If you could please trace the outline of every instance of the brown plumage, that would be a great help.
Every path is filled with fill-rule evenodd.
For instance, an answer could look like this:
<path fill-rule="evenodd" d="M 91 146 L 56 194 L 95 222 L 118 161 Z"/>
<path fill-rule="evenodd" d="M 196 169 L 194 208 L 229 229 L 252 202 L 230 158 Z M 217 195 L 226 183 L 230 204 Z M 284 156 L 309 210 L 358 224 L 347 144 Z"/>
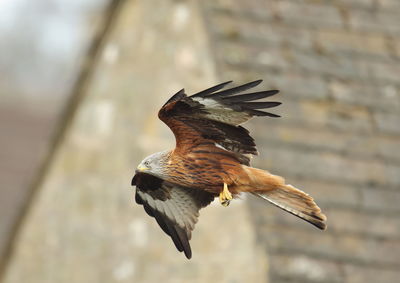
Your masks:
<path fill-rule="evenodd" d="M 187 257 L 192 257 L 189 241 L 197 219 L 199 209 L 206 206 L 219 195 L 222 204 L 227 205 L 231 198 L 241 193 L 251 193 L 268 201 L 294 215 L 299 217 L 321 229 L 326 229 L 326 218 L 310 196 L 286 183 L 283 178 L 260 169 L 250 167 L 249 155 L 257 155 L 255 142 L 247 130 L 240 125 L 255 116 L 280 117 L 274 114 L 259 110 L 279 106 L 279 102 L 255 101 L 277 94 L 276 90 L 263 91 L 241 94 L 243 92 L 258 85 L 262 81 L 259 80 L 226 90 L 220 90 L 231 82 L 223 83 L 187 97 L 183 89 L 171 97 L 160 110 L 158 116 L 175 133 L 176 145 L 174 150 L 156 153 L 144 159 L 138 167 L 131 184 L 137 187 L 136 202 L 142 205 L 150 216 L 155 217 L 159 225 L 172 239 L 178 250 L 184 252 Z"/>

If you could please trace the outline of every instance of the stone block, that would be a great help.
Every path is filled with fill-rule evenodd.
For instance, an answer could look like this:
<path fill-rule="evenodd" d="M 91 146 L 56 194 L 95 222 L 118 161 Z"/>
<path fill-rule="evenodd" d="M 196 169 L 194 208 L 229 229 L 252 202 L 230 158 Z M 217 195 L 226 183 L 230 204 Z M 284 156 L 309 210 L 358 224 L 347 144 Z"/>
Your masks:
<path fill-rule="evenodd" d="M 344 25 L 342 18 L 337 7 L 320 3 L 315 2 L 311 3 L 303 3 L 296 1 L 286 1 L 278 1 L 276 4 L 277 12 L 279 17 L 283 22 L 294 25 L 304 27 L 313 28 L 317 27 L 322 28 L 342 28 Z"/>
<path fill-rule="evenodd" d="M 400 206 L 399 208 L 400 198 L 400 190 L 388 190 L 376 188 L 363 188 L 361 191 L 362 197 L 360 198 L 362 203 L 362 207 L 374 211 L 375 210 L 386 212 L 392 214 L 390 215 L 395 215 L 400 212 Z"/>
<path fill-rule="evenodd" d="M 215 40 L 224 39 L 234 40 L 238 41 L 245 42 L 255 45 L 259 45 L 266 44 L 274 46 L 292 46 L 296 48 L 302 48 L 309 49 L 313 47 L 313 40 L 312 33 L 306 29 L 293 29 L 275 21 L 274 19 L 255 20 L 254 18 L 248 17 L 239 14 L 233 14 L 219 13 L 216 11 L 210 21 L 212 30 L 216 33 Z"/>
<path fill-rule="evenodd" d="M 400 235 L 400 222 L 396 216 L 392 214 L 385 214 L 384 208 L 379 208 L 380 212 L 370 212 L 368 213 L 364 210 L 348 210 L 339 208 L 329 208 L 329 230 L 338 234 L 345 234 L 345 233 L 361 235 L 365 237 L 370 237 L 380 239 L 398 239 Z M 381 193 L 385 195 L 385 192 Z"/>
<path fill-rule="evenodd" d="M 244 16 L 245 17 L 259 20 L 271 18 L 273 13 L 272 11 L 270 2 L 266 1 L 258 0 L 251 0 L 244 2 L 240 0 L 219 0 L 217 1 L 205 1 L 205 6 L 210 9 L 214 12 L 220 12 L 228 14 Z"/>
<path fill-rule="evenodd" d="M 370 9 L 374 8 L 375 1 L 373 0 L 338 0 L 334 2 L 337 3 L 339 3 L 339 5 L 343 5 L 346 9 L 353 8 L 359 8 Z M 328 0 L 327 2 L 332 2 Z"/>
<path fill-rule="evenodd" d="M 394 113 L 390 113 L 380 112 L 377 111 L 373 113 L 373 117 L 379 132 L 398 136 L 400 133 L 400 117 L 398 114 Z"/>
<path fill-rule="evenodd" d="M 331 181 L 340 184 L 356 184 L 360 185 L 375 184 L 382 186 L 388 185 L 394 187 L 399 185 L 397 178 L 392 178 L 391 173 L 386 173 L 389 167 L 381 161 L 377 160 L 370 162 L 358 158 L 347 158 L 341 155 L 327 152 L 305 152 L 301 149 L 289 149 L 284 146 L 275 145 L 273 150 L 268 152 L 265 159 L 254 164 L 265 168 L 269 168 L 270 171 L 279 173 L 280 175 L 306 178 L 306 177 L 329 182 Z M 393 170 L 395 172 L 398 167 L 392 166 L 389 171 Z"/>
<path fill-rule="evenodd" d="M 337 282 L 343 282 L 344 279 L 340 271 L 341 267 L 337 262 L 321 259 L 316 259 L 310 256 L 296 254 L 292 255 L 270 255 L 271 269 L 271 282 L 284 282 L 286 279 L 290 282 L 328 282 L 332 283 Z"/>
<path fill-rule="evenodd" d="M 343 282 L 354 283 L 376 282 L 385 283 L 390 283 L 397 282 L 400 275 L 400 271 L 395 267 L 386 267 L 381 268 L 376 266 L 371 265 L 365 266 L 361 266 L 355 265 L 347 264 L 343 266 L 342 271 L 344 275 L 345 281 Z"/>
<path fill-rule="evenodd" d="M 400 72 L 400 67 L 398 63 L 391 61 L 393 62 L 367 62 L 365 63 L 365 67 L 368 71 L 368 77 L 374 80 L 379 81 L 384 84 L 387 85 L 393 85 L 400 88 L 400 84 L 398 79 Z"/>
<path fill-rule="evenodd" d="M 366 106 L 371 109 L 375 109 L 385 111 L 396 111 L 400 110 L 400 93 L 396 85 L 371 83 L 365 82 L 345 81 L 341 80 L 331 79 L 329 82 L 329 89 L 332 96 L 336 101 L 343 103 L 347 103 L 355 105 Z"/>
<path fill-rule="evenodd" d="M 315 100 L 322 100 L 327 98 L 329 94 L 328 87 L 326 81 L 318 75 L 307 74 L 299 72 L 295 72 L 288 70 L 284 72 L 278 72 L 275 67 L 267 68 L 260 70 L 257 65 L 247 65 L 243 66 L 242 64 L 221 64 L 220 67 L 223 79 L 233 79 L 236 81 L 251 81 L 259 78 L 265 80 L 261 86 L 270 89 L 279 89 L 280 93 L 276 97 L 276 99 L 290 101 L 292 98 L 296 101 L 303 98 L 307 98 Z"/>
<path fill-rule="evenodd" d="M 377 2 L 379 6 L 379 9 L 390 11 L 394 12 L 392 11 L 400 10 L 400 5 L 399 1 L 395 0 L 378 0 Z"/>
<path fill-rule="evenodd" d="M 369 264 L 396 265 L 400 260 L 400 247 L 398 239 L 387 239 L 383 240 L 371 238 L 367 236 L 356 235 L 345 233 L 335 233 L 332 231 L 323 232 L 310 229 L 301 229 L 278 225 L 269 225 L 265 228 L 270 232 L 267 232 L 270 238 L 266 241 L 269 249 L 274 252 L 282 252 L 290 254 L 303 253 L 327 259 L 333 259 L 344 262 L 356 262 L 364 264 Z"/>
<path fill-rule="evenodd" d="M 383 158 L 387 160 L 392 160 L 397 162 L 400 160 L 400 156 L 399 145 L 400 139 L 398 136 L 394 135 L 395 136 L 387 137 L 389 136 L 384 137 L 380 137 L 378 141 L 377 142 L 378 148 L 378 152 L 382 157 Z"/>
<path fill-rule="evenodd" d="M 347 31 L 343 30 L 322 30 L 317 32 L 317 37 L 318 43 L 322 48 L 330 53 L 335 54 L 345 53 L 349 54 L 354 53 L 372 55 L 370 54 L 375 54 L 383 56 L 390 56 L 387 42 L 387 38 L 383 35 L 379 34 L 357 33 Z"/>
<path fill-rule="evenodd" d="M 308 99 L 323 100 L 328 98 L 328 86 L 326 80 L 317 75 L 306 75 L 299 72 L 293 72 L 287 71 L 284 76 L 271 72 L 265 75 L 265 80 L 267 84 L 269 83 L 280 90 L 280 94 L 276 97 L 279 99 L 292 99 L 295 101 L 302 99 Z"/>
<path fill-rule="evenodd" d="M 293 50 L 292 57 L 294 62 L 292 67 L 298 71 L 321 75 L 327 78 L 338 78 L 346 80 L 359 80 L 368 78 L 369 72 L 368 74 L 367 63 L 359 59 L 345 56 L 331 56 L 328 54 L 323 54 L 312 52 L 306 52 L 298 50 Z"/>
<path fill-rule="evenodd" d="M 267 126 L 268 128 L 268 135 L 264 134 L 263 128 L 265 128 L 265 121 L 260 119 L 255 121 L 255 126 L 256 132 L 255 136 L 256 142 L 260 149 L 267 154 L 270 150 L 272 151 L 275 145 L 285 144 L 289 148 L 298 148 L 310 152 L 321 152 L 325 151 L 345 155 L 350 158 L 353 157 L 359 157 L 372 159 L 380 157 L 378 144 L 380 140 L 378 137 L 373 137 L 368 133 L 359 133 L 357 136 L 344 130 L 335 130 L 331 128 L 323 127 L 305 127 L 300 128 L 296 125 L 285 123 L 285 113 L 280 111 L 282 118 L 279 120 L 269 121 Z M 392 146 L 395 146 L 395 141 Z"/>
<path fill-rule="evenodd" d="M 282 99 L 283 105 L 278 109 L 286 116 L 284 117 L 285 123 L 302 124 L 303 126 L 318 127 L 330 127 L 341 130 L 351 129 L 360 132 L 370 132 L 372 128 L 369 112 L 364 107 L 360 107 L 342 104 L 333 103 L 326 101 L 303 100 L 297 101 Z"/>
<path fill-rule="evenodd" d="M 229 42 L 220 43 L 221 48 L 217 50 L 217 54 L 220 59 L 230 64 L 237 64 L 256 65 L 261 68 L 276 67 L 287 69 L 290 64 L 283 55 L 282 50 L 278 48 L 258 46 L 253 46 L 253 45 Z"/>
<path fill-rule="evenodd" d="M 390 35 L 396 37 L 400 35 L 400 27 L 398 24 L 398 15 L 395 10 L 384 11 L 370 10 L 355 10 L 350 13 L 349 24 L 352 29 L 357 31 L 366 32 L 371 32 Z"/>

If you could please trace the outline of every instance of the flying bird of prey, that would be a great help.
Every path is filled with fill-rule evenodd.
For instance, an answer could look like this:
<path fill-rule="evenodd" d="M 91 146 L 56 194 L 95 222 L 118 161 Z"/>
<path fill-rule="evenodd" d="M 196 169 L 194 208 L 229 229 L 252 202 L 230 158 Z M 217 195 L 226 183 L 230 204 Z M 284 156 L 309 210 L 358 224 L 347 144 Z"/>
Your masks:
<path fill-rule="evenodd" d="M 201 208 L 205 207 L 218 196 L 222 206 L 228 206 L 231 200 L 240 193 L 251 193 L 304 220 L 321 229 L 326 229 L 326 218 L 311 196 L 285 182 L 284 178 L 250 166 L 250 155 L 257 155 L 256 145 L 249 133 L 241 124 L 256 116 L 280 117 L 275 114 L 260 110 L 279 106 L 281 102 L 261 101 L 257 100 L 275 95 L 280 91 L 274 90 L 242 93 L 260 84 L 262 80 L 258 80 L 243 85 L 224 90 L 222 89 L 232 81 L 225 82 L 189 96 L 185 95 L 184 88 L 171 97 L 159 111 L 158 116 L 172 131 L 176 140 L 175 149 L 155 153 L 145 158 L 137 168 L 131 184 L 136 187 L 135 201 L 143 206 L 147 214 L 155 218 L 162 230 L 171 237 L 177 249 L 190 259 L 192 254 L 189 241 Z"/>

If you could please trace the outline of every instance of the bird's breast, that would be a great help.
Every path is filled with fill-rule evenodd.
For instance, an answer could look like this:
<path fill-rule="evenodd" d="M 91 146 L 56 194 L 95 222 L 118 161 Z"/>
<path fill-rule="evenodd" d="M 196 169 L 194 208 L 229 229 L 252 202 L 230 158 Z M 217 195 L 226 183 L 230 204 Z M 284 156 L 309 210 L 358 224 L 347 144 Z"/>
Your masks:
<path fill-rule="evenodd" d="M 169 164 L 170 170 L 170 176 L 172 176 L 174 182 L 187 186 L 201 189 L 218 194 L 222 190 L 224 182 L 229 185 L 233 183 L 236 177 L 235 172 L 235 168 L 240 164 L 229 155 L 218 153 L 221 151 L 213 152 L 203 149 L 197 149 L 185 155 L 180 155 L 172 156 Z"/>

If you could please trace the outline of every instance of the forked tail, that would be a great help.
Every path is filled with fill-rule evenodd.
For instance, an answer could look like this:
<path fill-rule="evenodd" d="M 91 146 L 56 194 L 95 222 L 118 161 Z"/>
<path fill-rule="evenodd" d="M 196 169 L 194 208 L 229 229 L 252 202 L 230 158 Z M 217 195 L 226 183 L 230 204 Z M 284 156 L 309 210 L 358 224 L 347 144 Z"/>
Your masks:
<path fill-rule="evenodd" d="M 248 167 L 246 169 L 250 178 L 252 190 L 250 192 L 254 195 L 266 200 L 280 208 L 314 225 L 320 229 L 325 230 L 327 226 L 326 223 L 327 218 L 321 211 L 321 210 L 314 201 L 313 198 L 304 192 L 296 188 L 291 185 L 287 185 L 282 177 L 273 175 L 264 170 Z"/>

